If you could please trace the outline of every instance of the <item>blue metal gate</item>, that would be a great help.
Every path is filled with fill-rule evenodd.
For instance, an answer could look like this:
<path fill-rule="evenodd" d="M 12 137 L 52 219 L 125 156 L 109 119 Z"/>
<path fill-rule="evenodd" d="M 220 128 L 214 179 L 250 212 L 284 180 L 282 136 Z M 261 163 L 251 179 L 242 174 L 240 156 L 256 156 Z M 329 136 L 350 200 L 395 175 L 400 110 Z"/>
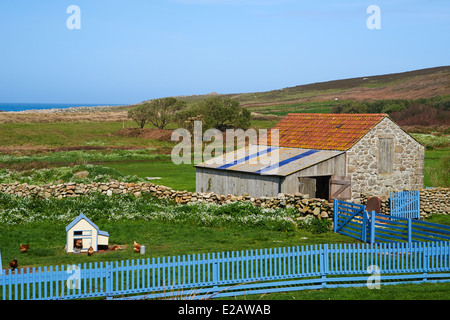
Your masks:
<path fill-rule="evenodd" d="M 390 197 L 390 215 L 394 217 L 406 218 L 413 219 L 420 219 L 420 193 L 417 189 L 413 191 L 391 192 Z"/>

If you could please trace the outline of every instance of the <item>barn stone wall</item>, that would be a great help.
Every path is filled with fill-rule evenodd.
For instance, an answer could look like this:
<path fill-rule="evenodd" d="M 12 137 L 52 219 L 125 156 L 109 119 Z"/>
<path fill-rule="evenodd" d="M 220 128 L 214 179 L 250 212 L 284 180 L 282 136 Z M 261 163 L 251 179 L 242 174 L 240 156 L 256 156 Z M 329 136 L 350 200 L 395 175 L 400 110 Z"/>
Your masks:
<path fill-rule="evenodd" d="M 392 191 L 414 190 L 423 189 L 424 183 L 424 147 L 409 135 L 403 131 L 400 127 L 387 117 L 386 117 L 366 134 L 360 141 L 347 151 L 347 176 L 351 176 L 352 190 L 352 201 L 359 201 L 361 194 L 382 196 L 386 196 Z M 380 157 L 387 156 L 381 148 L 380 139 L 393 139 L 393 157 L 392 161 L 393 165 L 391 173 L 380 173 Z"/>

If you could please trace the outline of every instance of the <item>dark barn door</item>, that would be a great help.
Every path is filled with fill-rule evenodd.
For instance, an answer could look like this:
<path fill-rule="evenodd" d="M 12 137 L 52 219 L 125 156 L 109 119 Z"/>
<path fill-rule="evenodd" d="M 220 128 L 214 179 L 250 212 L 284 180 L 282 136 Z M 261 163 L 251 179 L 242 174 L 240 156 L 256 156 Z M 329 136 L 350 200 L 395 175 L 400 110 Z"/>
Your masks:
<path fill-rule="evenodd" d="M 333 199 L 343 200 L 347 200 L 351 199 L 351 179 L 350 177 L 340 176 L 332 176 L 330 179 L 330 201 L 335 200 Z"/>

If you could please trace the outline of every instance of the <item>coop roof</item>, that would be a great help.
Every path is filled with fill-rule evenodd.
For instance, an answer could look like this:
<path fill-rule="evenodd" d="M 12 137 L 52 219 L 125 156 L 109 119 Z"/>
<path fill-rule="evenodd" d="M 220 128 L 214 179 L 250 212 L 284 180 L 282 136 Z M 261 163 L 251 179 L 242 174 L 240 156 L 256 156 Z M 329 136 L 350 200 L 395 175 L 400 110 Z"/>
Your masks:
<path fill-rule="evenodd" d="M 265 175 L 286 176 L 294 172 L 305 169 L 318 163 L 329 159 L 344 153 L 343 151 L 306 149 L 282 147 L 278 147 L 259 145 L 252 145 L 214 158 L 197 165 L 198 168 L 208 168 L 220 170 L 224 170 L 253 173 L 254 174 Z"/>
<path fill-rule="evenodd" d="M 283 147 L 324 150 L 348 150 L 384 118 L 388 116 L 385 114 L 293 114 L 288 115 L 272 129 L 279 129 L 279 139 L 278 146 Z M 267 145 L 276 144 L 271 142 L 270 131 L 269 129 L 267 140 Z"/>
<path fill-rule="evenodd" d="M 97 225 L 95 224 L 88 218 L 82 213 L 80 213 L 80 215 L 75 218 L 70 224 L 66 226 L 66 231 L 68 231 L 80 221 L 83 219 L 85 220 L 96 229 L 99 234 L 105 236 L 109 236 L 108 232 L 100 230 L 99 229 Z"/>

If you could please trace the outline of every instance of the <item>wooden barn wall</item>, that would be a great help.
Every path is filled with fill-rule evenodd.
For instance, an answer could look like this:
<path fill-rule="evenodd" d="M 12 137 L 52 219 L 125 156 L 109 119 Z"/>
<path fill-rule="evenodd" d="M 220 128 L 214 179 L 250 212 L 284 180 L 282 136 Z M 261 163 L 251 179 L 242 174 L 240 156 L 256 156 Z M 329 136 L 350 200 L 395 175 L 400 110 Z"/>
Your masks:
<path fill-rule="evenodd" d="M 229 170 L 217 170 L 206 168 L 196 168 L 196 192 L 212 192 L 225 195 L 243 195 L 247 193 L 252 197 L 273 196 L 278 196 L 280 185 L 280 177 L 259 175 L 242 172 L 236 172 Z"/>
<path fill-rule="evenodd" d="M 294 173 L 286 177 L 283 182 L 281 186 L 281 193 L 295 194 L 299 189 L 298 185 L 300 176 L 301 177 L 332 176 L 333 175 L 342 176 L 346 176 L 346 164 L 345 153 L 340 155 L 312 166 L 303 170 Z"/>

